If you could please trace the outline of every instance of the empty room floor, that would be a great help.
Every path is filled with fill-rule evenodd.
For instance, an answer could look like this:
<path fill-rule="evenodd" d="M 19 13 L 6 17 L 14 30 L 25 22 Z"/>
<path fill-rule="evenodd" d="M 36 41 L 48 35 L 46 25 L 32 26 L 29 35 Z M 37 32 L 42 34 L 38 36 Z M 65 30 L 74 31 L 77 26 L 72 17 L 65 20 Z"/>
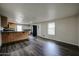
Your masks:
<path fill-rule="evenodd" d="M 38 37 L 36 38 L 32 38 L 28 40 L 30 41 L 23 41 L 11 44 L 7 44 L 2 46 L 0 49 L 0 55 L 3 56 L 79 56 L 79 48 L 71 47 L 57 43 L 51 40 L 49 40 L 42 38 Z"/>

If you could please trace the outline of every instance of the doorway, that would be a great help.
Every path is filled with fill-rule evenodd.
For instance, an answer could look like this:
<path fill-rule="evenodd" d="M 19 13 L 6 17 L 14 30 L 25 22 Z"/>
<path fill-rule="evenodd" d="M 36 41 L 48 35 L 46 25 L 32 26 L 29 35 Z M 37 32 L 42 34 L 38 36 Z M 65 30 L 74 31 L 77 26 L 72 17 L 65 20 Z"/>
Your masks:
<path fill-rule="evenodd" d="M 33 25 L 33 36 L 36 37 L 37 35 L 37 25 Z"/>

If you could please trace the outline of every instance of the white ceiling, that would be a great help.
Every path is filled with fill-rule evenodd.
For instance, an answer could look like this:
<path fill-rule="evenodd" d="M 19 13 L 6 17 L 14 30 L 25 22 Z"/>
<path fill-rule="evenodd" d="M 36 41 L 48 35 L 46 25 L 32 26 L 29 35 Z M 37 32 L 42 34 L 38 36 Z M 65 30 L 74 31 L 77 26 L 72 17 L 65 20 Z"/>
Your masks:
<path fill-rule="evenodd" d="M 15 3 L 17 4 L 13 3 L 9 3 L 5 4 L 0 4 L 0 12 L 1 10 L 0 14 L 7 16 L 13 20 L 16 20 L 18 24 L 19 23 L 23 24 L 21 23 L 26 24 L 24 23 L 28 24 L 26 23 L 38 22 L 47 21 L 56 19 L 64 17 L 71 16 L 77 14 L 78 14 L 78 10 L 79 4 L 58 4 L 54 3 L 48 4 L 44 4 L 40 3 L 42 4 L 38 3 L 37 4 L 33 3 L 31 4 L 27 3 L 23 4 L 24 3 Z"/>

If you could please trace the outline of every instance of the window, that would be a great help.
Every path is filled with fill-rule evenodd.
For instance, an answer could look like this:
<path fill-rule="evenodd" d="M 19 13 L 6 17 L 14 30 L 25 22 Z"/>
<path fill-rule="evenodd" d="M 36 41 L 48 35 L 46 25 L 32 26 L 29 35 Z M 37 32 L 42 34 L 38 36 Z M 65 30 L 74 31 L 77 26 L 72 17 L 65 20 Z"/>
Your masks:
<path fill-rule="evenodd" d="M 51 35 L 55 35 L 55 22 L 51 22 L 53 23 L 48 23 L 48 34 Z"/>
<path fill-rule="evenodd" d="M 22 25 L 17 25 L 17 31 L 22 31 Z"/>

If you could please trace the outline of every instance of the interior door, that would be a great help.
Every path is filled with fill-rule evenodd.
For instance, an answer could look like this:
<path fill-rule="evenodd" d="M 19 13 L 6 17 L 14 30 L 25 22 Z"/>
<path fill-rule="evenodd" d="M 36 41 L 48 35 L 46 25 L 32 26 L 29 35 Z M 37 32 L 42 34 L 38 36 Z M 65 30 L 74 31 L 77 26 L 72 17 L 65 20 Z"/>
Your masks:
<path fill-rule="evenodd" d="M 36 38 L 37 34 L 37 25 L 33 25 L 33 36 L 35 36 Z"/>

